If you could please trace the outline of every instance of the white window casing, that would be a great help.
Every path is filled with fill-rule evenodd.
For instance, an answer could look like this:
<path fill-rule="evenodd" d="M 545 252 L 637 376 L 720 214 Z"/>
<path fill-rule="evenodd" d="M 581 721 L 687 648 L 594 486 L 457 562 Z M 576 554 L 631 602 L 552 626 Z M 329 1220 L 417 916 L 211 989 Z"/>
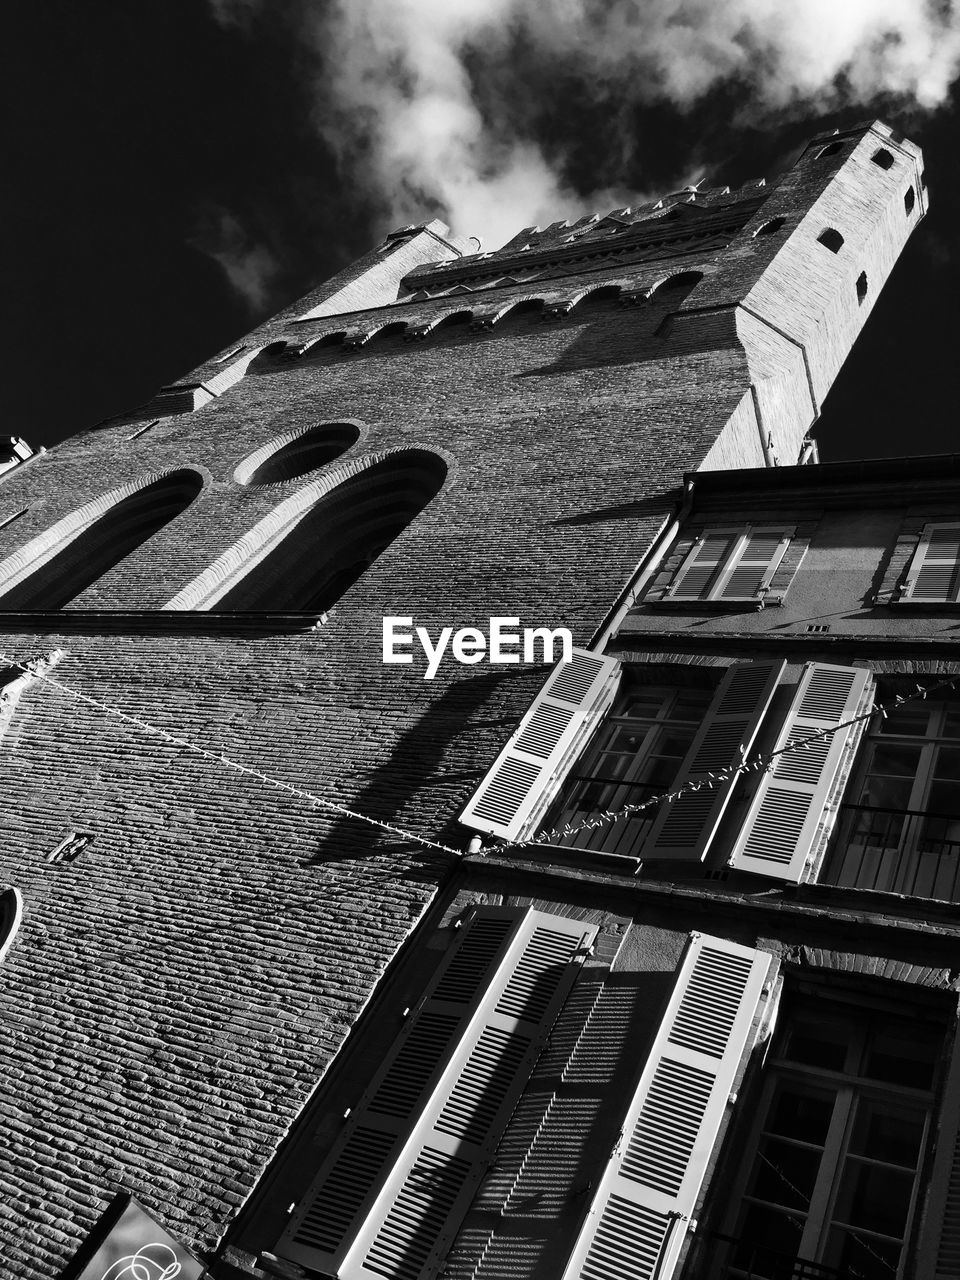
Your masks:
<path fill-rule="evenodd" d="M 459 933 L 422 999 L 349 1118 L 275 1248 L 280 1257 L 346 1280 L 427 1280 L 439 1269 L 597 929 L 584 922 L 524 908 L 480 907 Z"/>
<path fill-rule="evenodd" d="M 459 820 L 466 826 L 484 833 L 511 840 L 522 839 L 535 828 L 557 792 L 565 776 L 586 745 L 594 729 L 613 704 L 620 679 L 620 664 L 614 659 L 574 647 L 570 662 L 558 664 L 465 808 Z"/>
<path fill-rule="evenodd" d="M 822 839 L 824 820 L 848 741 L 857 731 L 857 726 L 835 727 L 859 714 L 872 693 L 872 673 L 862 668 L 809 662 L 804 671 L 773 750 L 777 752 L 808 738 L 808 745 L 777 755 L 762 779 L 752 799 L 729 859 L 731 867 L 797 883 L 806 878 L 808 867 Z"/>
<path fill-rule="evenodd" d="M 625 1117 L 622 1134 L 604 1172 L 562 1280 L 672 1280 L 740 1064 L 755 1035 L 756 1017 L 773 960 L 769 954 L 716 937 L 693 934 L 679 970 L 675 987 Z"/>
<path fill-rule="evenodd" d="M 960 599 L 960 523 L 938 523 L 925 525 L 898 598 L 898 603 L 957 603 Z"/>
<path fill-rule="evenodd" d="M 16 934 L 22 920 L 23 910 L 23 900 L 20 891 L 14 887 L 9 887 L 0 896 L 0 961 L 4 960 L 12 945 Z"/>
<path fill-rule="evenodd" d="M 679 568 L 667 592 L 667 599 L 678 601 L 746 601 L 762 603 L 771 581 L 795 533 L 795 528 L 749 525 L 745 527 L 713 528 L 703 531 Z"/>
<path fill-rule="evenodd" d="M 737 775 L 714 781 L 717 772 L 741 763 L 750 751 L 786 666 L 784 659 L 767 661 L 733 663 L 722 678 L 713 701 L 670 790 L 674 792 L 686 787 L 701 786 L 663 803 L 640 854 L 645 859 L 702 859 L 706 856 L 737 782 Z"/>

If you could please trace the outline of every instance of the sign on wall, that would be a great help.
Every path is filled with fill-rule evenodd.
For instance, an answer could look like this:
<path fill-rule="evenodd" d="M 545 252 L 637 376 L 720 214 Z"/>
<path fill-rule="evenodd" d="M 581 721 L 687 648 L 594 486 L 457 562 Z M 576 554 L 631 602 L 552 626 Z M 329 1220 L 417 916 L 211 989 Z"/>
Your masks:
<path fill-rule="evenodd" d="M 205 1272 L 204 1266 L 178 1242 L 129 1194 L 120 1193 L 107 1209 L 64 1275 L 64 1280 L 201 1280 Z"/>

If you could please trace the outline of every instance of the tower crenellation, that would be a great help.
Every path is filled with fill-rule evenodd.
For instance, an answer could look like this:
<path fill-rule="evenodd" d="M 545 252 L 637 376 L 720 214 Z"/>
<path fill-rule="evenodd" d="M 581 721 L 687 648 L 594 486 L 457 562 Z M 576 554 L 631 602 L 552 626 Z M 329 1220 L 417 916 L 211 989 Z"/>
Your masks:
<path fill-rule="evenodd" d="M 121 1183 L 220 1279 L 319 1273 L 407 1280 L 462 1274 L 484 1279 L 559 1277 L 592 1247 L 582 1230 L 589 1203 L 608 1188 L 626 1107 L 669 1050 L 664 1009 L 678 1010 L 712 944 L 746 991 L 719 1068 L 690 1051 L 717 1091 L 698 1175 L 667 1214 L 654 1263 L 679 1279 L 679 1251 L 741 1086 L 751 1090 L 782 987 L 813 968 L 875 977 L 893 971 L 908 942 L 890 938 L 876 902 L 888 871 L 865 854 L 874 899 L 855 899 L 875 951 L 848 959 L 848 917 L 830 916 L 847 863 L 822 887 L 798 853 L 795 884 L 750 880 L 763 856 L 734 846 L 735 825 L 771 791 L 739 792 L 702 839 L 723 833 L 705 861 L 672 857 L 658 826 L 648 872 L 638 852 L 654 821 L 637 803 L 607 842 L 595 835 L 629 792 L 673 804 L 665 788 L 731 688 L 750 714 L 724 724 L 723 744 L 772 753 L 811 663 L 848 672 L 862 650 L 882 678 L 920 631 L 934 663 L 952 663 L 923 592 L 950 572 L 955 461 L 932 498 L 916 465 L 906 497 L 881 467 L 867 496 L 877 509 L 860 528 L 855 478 L 845 471 L 819 486 L 808 438 L 825 395 L 926 203 L 919 150 L 879 122 L 815 138 L 785 175 L 729 188 L 690 187 L 641 204 L 524 230 L 493 251 L 435 221 L 399 229 L 341 273 L 137 407 L 5 473 L 0 497 L 0 616 L 7 673 L 5 836 L 1 854 L 0 951 L 8 1028 L 0 1110 L 9 1138 L 0 1191 L 22 1214 L 0 1239 L 12 1280 L 55 1280 Z M 407 1101 L 441 1165 L 462 1172 L 445 1241 L 395 1259 L 378 1233 L 391 1205 L 443 1183 L 396 1153 L 414 1149 L 402 1111 Z M 576 655 L 547 673 L 556 655 L 497 662 L 485 647 L 495 620 L 534 632 L 567 630 Z M 539 847 L 509 842 L 510 804 L 535 779 L 539 816 L 555 806 Z M 470 831 L 464 817 L 504 753 L 510 778 L 502 811 Z M 950 920 L 925 933 L 924 973 L 945 999 Z M 832 778 L 806 848 L 820 860 L 839 800 Z M 858 667 L 836 705 L 859 715 L 874 685 Z M 409 662 L 385 658 L 384 625 L 391 618 L 410 630 Z M 431 671 L 412 642 L 417 629 L 447 652 Z M 460 1070 L 483 1104 L 440 1095 Z M 837 769 L 850 770 L 863 727 L 844 736 Z M 343 1156 L 350 1174 L 326 1197 L 327 1165 Z M 783 1006 L 802 1019 L 810 992 L 790 987 Z M 717 777 L 687 772 L 704 798 Z M 824 946 L 797 961 L 810 931 Z M 719 781 L 740 785 L 733 760 Z"/>

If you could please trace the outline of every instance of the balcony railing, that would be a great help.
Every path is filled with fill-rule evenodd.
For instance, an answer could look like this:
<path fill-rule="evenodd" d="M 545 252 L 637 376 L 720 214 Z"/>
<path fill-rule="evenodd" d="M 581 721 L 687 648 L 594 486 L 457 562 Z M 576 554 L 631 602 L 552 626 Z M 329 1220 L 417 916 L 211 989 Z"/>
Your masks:
<path fill-rule="evenodd" d="M 780 1280 L 863 1280 L 859 1273 L 844 1268 L 838 1269 L 802 1259 L 763 1243 L 714 1231 L 698 1236 L 704 1251 L 699 1256 L 701 1265 L 695 1268 L 693 1274 L 700 1280 Z"/>
<path fill-rule="evenodd" d="M 931 813 L 858 804 L 845 804 L 841 807 L 831 855 L 820 878 L 821 882 L 955 902 L 960 900 L 960 814 Z"/>

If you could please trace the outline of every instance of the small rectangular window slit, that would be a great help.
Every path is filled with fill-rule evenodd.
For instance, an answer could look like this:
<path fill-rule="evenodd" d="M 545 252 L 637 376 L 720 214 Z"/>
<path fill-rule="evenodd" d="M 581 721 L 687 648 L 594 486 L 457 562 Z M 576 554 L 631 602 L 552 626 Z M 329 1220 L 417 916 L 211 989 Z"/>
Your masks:
<path fill-rule="evenodd" d="M 0 529 L 3 528 L 17 520 L 27 513 L 29 508 L 25 507 L 2 519 L 0 519 Z"/>
<path fill-rule="evenodd" d="M 137 438 L 153 428 L 161 421 L 157 419 L 146 424 L 138 429 L 133 433 L 125 438 L 127 442 L 128 442 Z"/>
<path fill-rule="evenodd" d="M 77 859 L 94 839 L 93 833 L 77 832 L 72 832 L 48 855 L 46 861 L 53 864 L 65 862 L 71 862 Z"/>

